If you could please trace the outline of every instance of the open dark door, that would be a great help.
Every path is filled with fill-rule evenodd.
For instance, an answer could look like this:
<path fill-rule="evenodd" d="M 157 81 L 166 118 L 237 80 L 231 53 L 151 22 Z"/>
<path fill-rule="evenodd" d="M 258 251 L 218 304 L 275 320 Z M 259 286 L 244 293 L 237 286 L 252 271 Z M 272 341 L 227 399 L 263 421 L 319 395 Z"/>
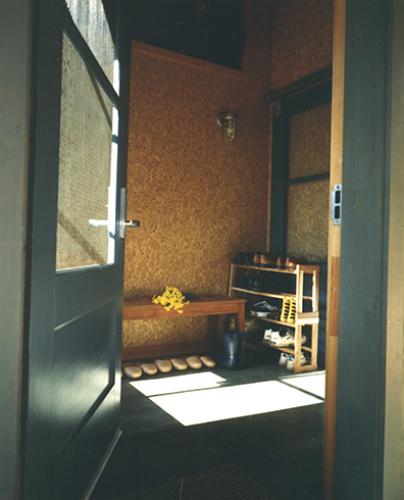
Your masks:
<path fill-rule="evenodd" d="M 26 356 L 26 416 L 24 434 L 23 497 L 29 499 L 75 500 L 87 497 L 119 435 L 121 299 L 123 278 L 123 217 L 122 194 L 124 154 L 122 150 L 122 101 L 119 77 L 119 58 L 102 0 L 41 0 L 36 3 L 34 63 L 32 167 L 30 271 L 28 342 Z"/>

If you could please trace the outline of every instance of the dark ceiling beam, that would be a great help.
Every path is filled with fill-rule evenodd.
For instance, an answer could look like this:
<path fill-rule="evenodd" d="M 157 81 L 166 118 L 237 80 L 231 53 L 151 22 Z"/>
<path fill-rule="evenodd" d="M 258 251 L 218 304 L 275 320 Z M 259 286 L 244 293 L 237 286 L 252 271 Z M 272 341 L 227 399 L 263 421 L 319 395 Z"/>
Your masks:
<path fill-rule="evenodd" d="M 245 42 L 244 14 L 241 0 L 164 0 L 137 0 L 132 2 L 129 13 L 132 39 L 155 46 L 237 69 L 240 69 L 241 58 Z"/>
<path fill-rule="evenodd" d="M 287 86 L 280 89 L 274 90 L 265 95 L 264 102 L 267 104 L 274 102 L 280 98 L 289 96 L 290 95 L 302 91 L 330 80 L 332 76 L 332 64 L 326 67 L 301 79 L 297 80 L 293 82 Z"/>

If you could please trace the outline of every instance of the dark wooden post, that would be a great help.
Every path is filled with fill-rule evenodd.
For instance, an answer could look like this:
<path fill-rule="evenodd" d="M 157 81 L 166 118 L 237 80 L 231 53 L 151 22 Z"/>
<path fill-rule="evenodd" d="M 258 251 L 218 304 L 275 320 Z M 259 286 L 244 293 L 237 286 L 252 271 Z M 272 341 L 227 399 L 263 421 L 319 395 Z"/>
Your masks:
<path fill-rule="evenodd" d="M 403 297 L 404 255 L 402 240 L 404 236 L 403 215 L 404 170 L 402 166 L 404 109 L 401 101 L 404 45 L 402 41 L 403 8 L 398 0 L 357 0 L 346 4 L 346 32 L 343 153 L 343 197 L 341 243 L 340 319 L 337 400 L 335 500 L 374 500 L 402 498 L 400 479 L 400 459 L 402 428 L 401 402 L 402 396 Z"/>
<path fill-rule="evenodd" d="M 3 0 L 0 5 L 0 201 L 0 330 L 1 338 L 0 361 L 0 398 L 1 404 L 0 449 L 0 498 L 9 499 L 19 498 L 19 480 L 21 393 L 21 381 L 24 317 L 24 297 L 28 167 L 31 61 L 31 0 Z"/>

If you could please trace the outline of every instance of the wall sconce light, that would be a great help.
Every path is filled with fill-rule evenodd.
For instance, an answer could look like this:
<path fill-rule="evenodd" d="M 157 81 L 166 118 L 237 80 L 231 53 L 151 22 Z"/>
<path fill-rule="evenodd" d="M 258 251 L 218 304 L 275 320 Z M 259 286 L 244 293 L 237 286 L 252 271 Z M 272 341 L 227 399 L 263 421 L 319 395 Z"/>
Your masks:
<path fill-rule="evenodd" d="M 225 111 L 227 112 L 222 112 L 218 114 L 217 122 L 220 127 L 224 129 L 225 135 L 229 142 L 233 141 L 236 135 L 237 116 L 236 113 Z"/>

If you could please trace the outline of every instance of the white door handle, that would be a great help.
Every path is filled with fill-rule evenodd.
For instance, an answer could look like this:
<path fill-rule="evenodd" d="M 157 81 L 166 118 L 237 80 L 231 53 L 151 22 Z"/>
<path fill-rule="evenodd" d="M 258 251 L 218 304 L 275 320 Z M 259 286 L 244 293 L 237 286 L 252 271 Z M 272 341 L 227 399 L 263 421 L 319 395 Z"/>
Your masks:
<path fill-rule="evenodd" d="M 139 228 L 141 224 L 139 220 L 125 220 L 123 223 L 124 227 L 127 228 Z"/>
<path fill-rule="evenodd" d="M 139 228 L 141 224 L 139 220 L 131 219 L 133 220 L 126 220 L 126 204 L 127 200 L 126 193 L 126 188 L 121 188 L 121 195 L 120 212 L 119 235 L 121 239 L 125 238 L 125 232 L 126 228 Z"/>

